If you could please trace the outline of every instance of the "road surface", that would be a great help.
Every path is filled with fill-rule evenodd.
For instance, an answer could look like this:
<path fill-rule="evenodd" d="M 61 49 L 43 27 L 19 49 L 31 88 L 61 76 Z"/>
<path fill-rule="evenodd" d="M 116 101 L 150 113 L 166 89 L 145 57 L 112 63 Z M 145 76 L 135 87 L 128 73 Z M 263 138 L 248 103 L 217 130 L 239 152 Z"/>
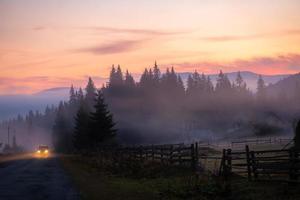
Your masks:
<path fill-rule="evenodd" d="M 31 155 L 27 155 L 13 160 L 2 162 L 0 162 L 0 200 L 78 200 L 79 196 L 72 186 L 72 185 L 68 177 L 64 172 L 59 163 L 58 158 L 53 156 L 48 158 L 36 158 Z"/>

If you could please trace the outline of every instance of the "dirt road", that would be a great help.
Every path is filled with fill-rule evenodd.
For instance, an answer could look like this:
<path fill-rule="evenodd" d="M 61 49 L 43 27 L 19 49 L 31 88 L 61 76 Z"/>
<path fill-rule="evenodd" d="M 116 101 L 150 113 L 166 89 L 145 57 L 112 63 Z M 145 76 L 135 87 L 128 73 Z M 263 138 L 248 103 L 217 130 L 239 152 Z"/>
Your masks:
<path fill-rule="evenodd" d="M 0 200 L 78 200 L 79 198 L 78 194 L 72 186 L 68 177 L 63 170 L 60 165 L 59 161 L 57 157 L 41 158 L 37 158 L 31 155 L 28 155 L 7 161 L 5 161 L 0 163 Z"/>

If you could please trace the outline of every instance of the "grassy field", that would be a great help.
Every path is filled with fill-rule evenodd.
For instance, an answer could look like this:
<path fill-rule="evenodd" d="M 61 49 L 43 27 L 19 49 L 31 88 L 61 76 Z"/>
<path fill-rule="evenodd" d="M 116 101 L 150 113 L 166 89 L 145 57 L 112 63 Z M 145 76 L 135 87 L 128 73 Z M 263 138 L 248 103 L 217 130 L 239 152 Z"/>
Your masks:
<path fill-rule="evenodd" d="M 245 179 L 238 177 L 233 178 L 230 182 L 225 182 L 221 179 L 208 174 L 203 174 L 197 175 L 188 168 L 182 168 L 166 166 L 161 166 L 151 163 L 128 163 L 114 167 L 111 163 L 104 166 L 96 165 L 96 161 L 90 158 L 75 156 L 62 156 L 61 159 L 63 166 L 72 178 L 76 187 L 80 191 L 81 195 L 84 200 L 108 199 L 112 200 L 119 199 L 194 199 L 217 199 L 247 200 L 274 199 L 300 199 L 300 186 L 291 185 L 284 183 L 271 183 L 249 182 Z"/>

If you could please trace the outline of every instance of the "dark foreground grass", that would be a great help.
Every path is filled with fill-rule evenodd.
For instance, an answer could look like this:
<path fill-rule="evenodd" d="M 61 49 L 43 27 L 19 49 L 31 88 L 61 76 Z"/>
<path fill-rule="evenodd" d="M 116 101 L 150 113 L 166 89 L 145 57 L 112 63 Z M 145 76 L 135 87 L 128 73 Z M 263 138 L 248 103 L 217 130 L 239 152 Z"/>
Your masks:
<path fill-rule="evenodd" d="M 125 199 L 129 200 L 142 199 L 182 199 L 217 200 L 221 199 L 244 200 L 276 199 L 281 200 L 293 200 L 300 199 L 300 186 L 291 185 L 284 183 L 264 183 L 250 182 L 241 178 L 235 178 L 228 184 L 218 178 L 211 175 L 203 175 L 197 176 L 187 168 L 179 168 L 167 166 L 162 166 L 151 163 L 146 163 L 142 164 L 134 163 L 120 165 L 116 168 L 111 165 L 106 166 L 96 165 L 93 159 L 76 156 L 63 156 L 61 159 L 64 167 L 71 176 L 76 186 L 80 192 L 83 200 L 106 200 Z"/>

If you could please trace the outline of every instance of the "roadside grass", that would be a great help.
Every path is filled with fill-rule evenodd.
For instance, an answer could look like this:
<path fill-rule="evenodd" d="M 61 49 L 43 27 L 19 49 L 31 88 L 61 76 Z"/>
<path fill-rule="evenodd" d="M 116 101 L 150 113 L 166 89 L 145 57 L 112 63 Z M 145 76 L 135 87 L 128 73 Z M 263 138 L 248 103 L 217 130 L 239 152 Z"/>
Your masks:
<path fill-rule="evenodd" d="M 84 200 L 95 200 L 101 199 L 105 200 L 126 199 L 132 200 L 139 199 L 215 199 L 221 199 L 223 190 L 222 186 L 217 182 L 210 180 L 208 176 L 199 181 L 199 178 L 187 168 L 183 168 L 160 166 L 148 163 L 142 166 L 131 166 L 123 169 L 124 173 L 118 172 L 117 174 L 115 169 L 110 170 L 97 167 L 88 162 L 88 158 L 80 158 L 77 156 L 62 156 L 61 159 L 63 166 L 72 178 L 74 183 Z M 127 170 L 129 168 L 134 168 L 134 170 Z M 203 188 L 200 190 L 197 188 Z M 196 193 L 202 193 L 199 195 Z M 129 171 L 129 173 L 124 172 Z"/>
<path fill-rule="evenodd" d="M 198 200 L 219 200 L 223 199 L 234 200 L 263 200 L 267 199 L 284 200 L 293 200 L 300 199 L 300 189 L 299 185 L 292 185 L 285 183 L 253 182 L 248 182 L 245 178 L 239 177 L 235 177 L 229 182 L 225 182 L 219 178 L 209 174 L 205 174 L 197 175 L 188 168 L 190 167 L 182 168 L 158 165 L 154 163 L 148 163 L 130 162 L 114 167 L 110 163 L 98 165 L 93 158 L 78 156 L 61 156 L 62 165 L 72 178 L 75 185 L 80 193 L 83 200 L 108 200 L 126 199 L 130 200 L 145 199 L 154 199 L 179 200 L 183 199 Z"/>

